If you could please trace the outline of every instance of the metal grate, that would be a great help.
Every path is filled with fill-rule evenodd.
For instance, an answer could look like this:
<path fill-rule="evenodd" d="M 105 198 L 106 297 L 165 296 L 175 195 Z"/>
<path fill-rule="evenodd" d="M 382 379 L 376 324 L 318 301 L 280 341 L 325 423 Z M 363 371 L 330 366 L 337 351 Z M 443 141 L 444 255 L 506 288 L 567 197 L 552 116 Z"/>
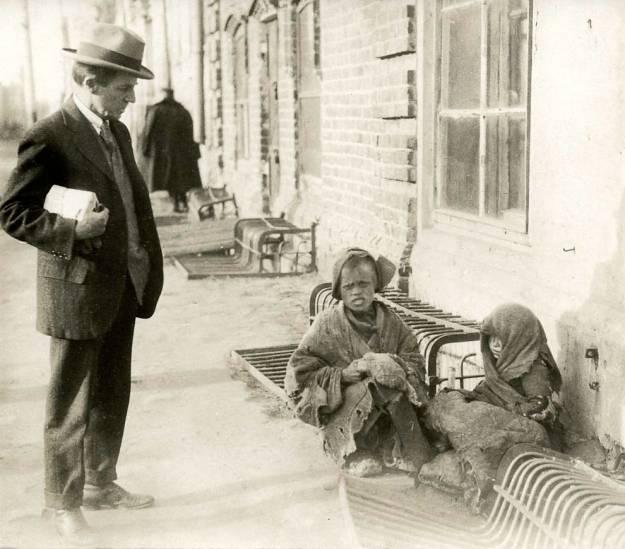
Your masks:
<path fill-rule="evenodd" d="M 508 452 L 517 455 L 511 459 L 504 457 L 504 462 L 509 462 L 501 483 L 494 488 L 498 495 L 486 527 L 478 532 L 476 538 L 488 546 L 516 548 L 554 548 L 559 549 L 594 548 L 616 549 L 625 547 L 625 485 L 601 474 L 580 461 L 555 452 L 538 449 L 521 451 L 514 447 Z"/>
<path fill-rule="evenodd" d="M 232 353 L 232 358 L 242 366 L 269 391 L 286 401 L 287 399 L 284 389 L 284 377 L 286 372 L 286 368 L 290 357 L 297 347 L 297 343 L 279 346 L 240 350 L 234 350 Z"/>
<path fill-rule="evenodd" d="M 316 270 L 315 231 L 315 223 L 309 228 L 300 228 L 282 218 L 243 218 L 235 222 L 233 245 L 229 255 L 211 253 L 197 254 L 181 254 L 175 256 L 174 261 L 177 267 L 184 271 L 189 279 L 195 279 L 211 277 L 258 276 L 268 277 L 302 274 Z"/>
<path fill-rule="evenodd" d="M 495 487 L 497 498 L 487 521 L 476 527 L 477 517 L 466 517 L 461 510 L 442 507 L 429 498 L 418 498 L 416 491 L 411 499 L 398 487 L 394 493 L 385 493 L 384 480 L 342 478 L 340 487 L 343 509 L 358 547 L 370 549 L 392 548 L 555 549 L 622 549 L 625 545 L 625 485 L 600 474 L 582 462 L 558 453 L 525 445 L 519 445 L 510 449 L 500 464 L 500 482 Z"/>

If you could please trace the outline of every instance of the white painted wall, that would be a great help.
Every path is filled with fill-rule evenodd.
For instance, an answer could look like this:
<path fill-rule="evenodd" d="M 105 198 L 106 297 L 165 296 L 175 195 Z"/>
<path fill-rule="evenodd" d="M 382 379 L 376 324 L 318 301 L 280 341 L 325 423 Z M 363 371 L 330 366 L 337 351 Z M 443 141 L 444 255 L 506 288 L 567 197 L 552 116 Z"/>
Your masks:
<path fill-rule="evenodd" d="M 519 301 L 531 307 L 544 323 L 551 347 L 565 376 L 564 401 L 585 432 L 596 432 L 609 445 L 615 440 L 625 445 L 625 162 L 623 155 L 625 147 L 625 65 L 625 10 L 621 0 L 535 0 L 532 66 L 531 106 L 529 234 L 528 244 L 515 244 L 439 225 L 422 229 L 412 258 L 414 293 L 436 303 L 480 320 L 498 302 Z M 597 345 L 600 355 L 598 393 L 588 389 L 590 366 L 583 358 L 585 347 Z M 575 252 L 562 251 L 575 247 Z"/>

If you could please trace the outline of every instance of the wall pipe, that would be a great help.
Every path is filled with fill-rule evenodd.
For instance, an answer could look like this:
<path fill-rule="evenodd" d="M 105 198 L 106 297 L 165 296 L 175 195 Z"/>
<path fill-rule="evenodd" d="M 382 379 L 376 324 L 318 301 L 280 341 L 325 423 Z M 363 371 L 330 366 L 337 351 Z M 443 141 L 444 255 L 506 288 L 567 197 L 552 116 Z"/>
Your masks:
<path fill-rule="evenodd" d="M 204 79 L 204 48 L 205 44 L 203 0 L 196 0 L 195 4 L 196 26 L 194 37 L 193 52 L 195 56 L 196 63 L 195 72 L 196 92 L 195 97 L 195 126 L 196 140 L 200 143 L 204 143 L 206 134 L 205 129 Z"/>
<path fill-rule="evenodd" d="M 163 32 L 164 30 L 164 53 L 165 61 L 166 83 L 166 87 L 170 88 L 172 87 L 171 68 L 170 47 L 169 38 L 168 20 L 167 0 L 162 0 Z"/>

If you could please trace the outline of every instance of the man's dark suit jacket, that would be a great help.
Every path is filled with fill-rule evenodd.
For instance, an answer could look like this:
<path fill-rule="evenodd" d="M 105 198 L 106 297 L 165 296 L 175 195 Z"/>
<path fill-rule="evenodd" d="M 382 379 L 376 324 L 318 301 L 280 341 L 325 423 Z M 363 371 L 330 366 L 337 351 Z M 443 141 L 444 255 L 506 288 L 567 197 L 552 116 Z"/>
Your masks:
<path fill-rule="evenodd" d="M 7 233 L 38 248 L 37 284 L 37 329 L 46 334 L 63 339 L 93 339 L 108 331 L 116 315 L 126 283 L 127 271 L 127 229 L 124 205 L 110 166 L 94 129 L 70 97 L 60 110 L 34 125 L 19 145 L 17 166 L 11 176 L 0 206 L 0 223 Z M 141 240 L 149 255 L 150 272 L 142 303 L 137 312 L 139 318 L 148 318 L 153 314 L 163 286 L 163 260 L 147 189 L 135 163 L 129 132 L 122 122 L 111 121 L 111 129 L 117 139 L 133 189 L 137 219 Z M 110 213 L 101 248 L 93 252 L 74 236 L 75 222 L 42 209 L 46 195 L 53 184 L 94 192 Z"/>

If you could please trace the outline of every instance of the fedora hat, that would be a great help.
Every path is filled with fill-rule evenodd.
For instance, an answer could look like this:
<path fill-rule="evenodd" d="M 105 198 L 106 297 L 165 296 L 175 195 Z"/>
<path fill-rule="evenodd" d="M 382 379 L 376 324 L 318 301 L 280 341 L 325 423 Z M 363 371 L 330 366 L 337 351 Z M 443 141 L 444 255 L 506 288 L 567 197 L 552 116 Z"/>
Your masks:
<path fill-rule="evenodd" d="M 154 74 L 141 64 L 145 43 L 137 34 L 120 26 L 104 23 L 98 23 L 91 27 L 80 43 L 78 49 L 63 48 L 65 55 L 77 62 L 95 66 L 104 67 L 129 73 L 143 79 L 154 79 Z"/>

